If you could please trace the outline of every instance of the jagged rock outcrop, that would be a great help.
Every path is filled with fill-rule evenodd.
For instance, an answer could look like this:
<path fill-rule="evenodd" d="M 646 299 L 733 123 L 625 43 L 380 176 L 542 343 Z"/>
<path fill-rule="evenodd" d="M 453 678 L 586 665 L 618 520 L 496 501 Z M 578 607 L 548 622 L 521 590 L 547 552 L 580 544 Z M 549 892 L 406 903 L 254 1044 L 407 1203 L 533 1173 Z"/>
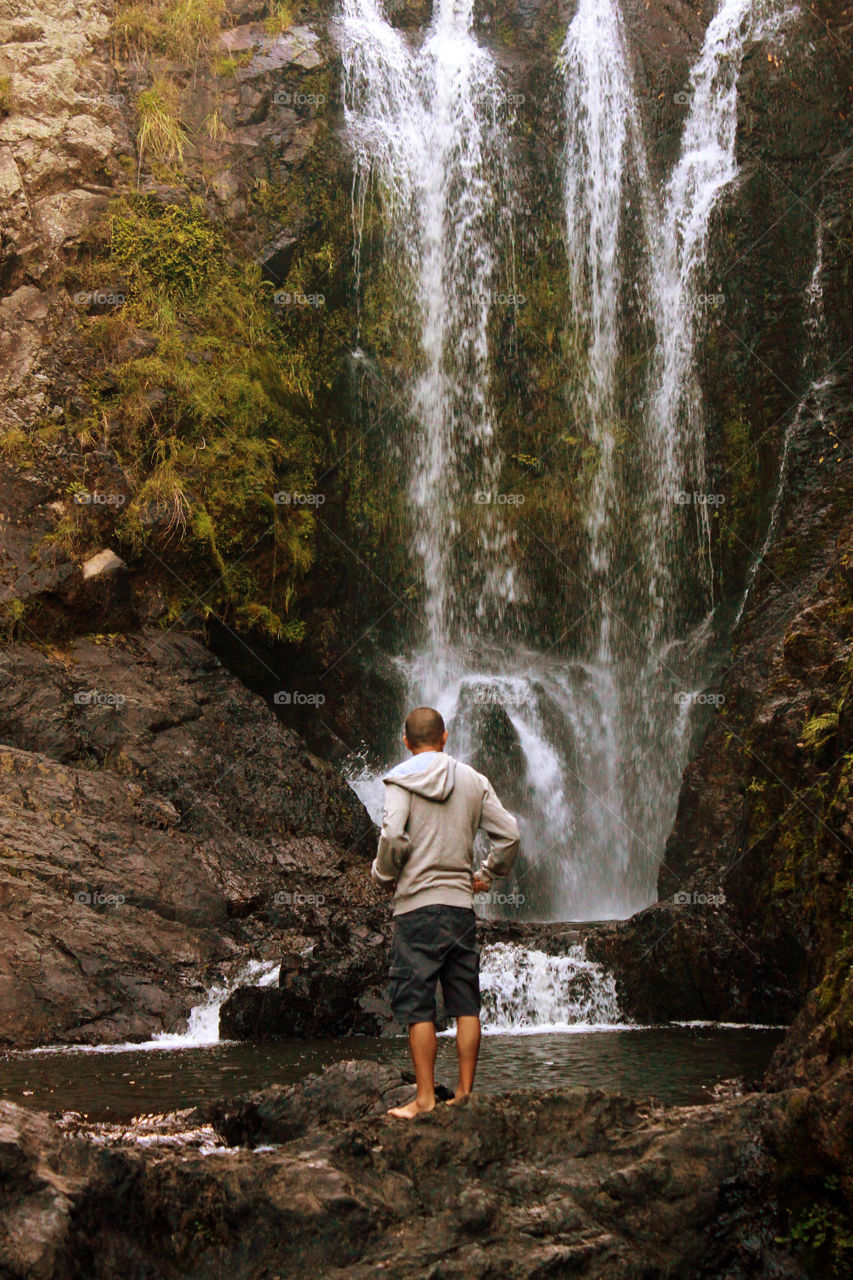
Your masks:
<path fill-rule="evenodd" d="M 2 1041 L 18 1047 L 51 1041 L 92 1043 L 146 1037 L 156 1030 L 176 1028 L 214 980 L 234 973 L 249 957 L 275 959 L 297 947 L 314 946 L 319 960 L 345 926 L 372 936 L 385 925 L 386 905 L 366 877 L 372 852 L 373 825 L 348 785 L 276 719 L 272 710 L 238 684 L 196 639 L 181 633 L 146 632 L 132 637 L 78 641 L 63 651 L 46 651 L 23 644 L 7 647 L 0 676 L 0 800 L 3 856 L 0 866 L 0 996 Z"/>
<path fill-rule="evenodd" d="M 486 1277 L 495 1273 L 517 1280 L 578 1274 L 606 1280 L 655 1275 L 713 1280 L 805 1276 L 780 1236 L 767 1138 L 788 1104 L 787 1095 L 751 1095 L 704 1107 L 667 1108 L 575 1087 L 539 1095 L 518 1091 L 438 1109 L 410 1124 L 382 1114 L 412 1088 L 391 1068 L 363 1061 L 339 1065 L 291 1090 L 269 1090 L 246 1104 L 213 1107 L 215 1126 L 229 1140 L 251 1141 L 255 1150 L 218 1148 L 213 1156 L 193 1146 L 191 1130 L 205 1119 L 185 1112 L 161 1123 L 114 1135 L 75 1121 L 64 1138 L 53 1124 L 11 1104 L 0 1104 L 5 1152 L 2 1263 L 9 1276 L 136 1280 L 155 1267 L 160 1277 L 261 1276 L 272 1269 L 298 1280 L 334 1271 L 347 1280 L 359 1280 L 379 1270 L 392 1277 Z"/>

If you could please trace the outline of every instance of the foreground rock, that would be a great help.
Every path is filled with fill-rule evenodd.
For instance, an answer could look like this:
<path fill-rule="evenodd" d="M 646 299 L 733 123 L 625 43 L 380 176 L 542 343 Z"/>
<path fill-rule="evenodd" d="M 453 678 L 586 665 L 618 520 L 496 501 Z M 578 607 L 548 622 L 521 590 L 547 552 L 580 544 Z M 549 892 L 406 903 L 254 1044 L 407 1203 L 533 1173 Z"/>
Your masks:
<path fill-rule="evenodd" d="M 0 871 L 0 1043 L 20 1047 L 46 1042 L 113 1042 L 176 1028 L 214 982 L 229 978 L 251 957 L 276 961 L 284 954 L 313 949 L 318 961 L 353 929 L 381 941 L 387 906 L 367 877 L 374 828 L 358 799 L 336 771 L 310 754 L 296 734 L 284 728 L 265 704 L 235 681 L 197 640 L 180 633 L 147 632 L 133 637 L 77 641 L 61 651 L 16 644 L 6 649 L 0 680 L 0 807 L 0 833 L 4 854 Z"/>
<path fill-rule="evenodd" d="M 390 1278 L 503 1276 L 511 1280 L 580 1275 L 612 1280 L 633 1277 L 802 1277 L 805 1273 L 775 1237 L 780 1234 L 766 1145 L 790 1103 L 789 1095 L 743 1097 L 712 1106 L 666 1109 L 585 1088 L 537 1094 L 520 1091 L 437 1110 L 412 1124 L 386 1117 L 383 1110 L 407 1092 L 402 1075 L 377 1063 L 343 1063 L 291 1090 L 271 1090 L 255 1097 L 255 1149 L 176 1147 L 168 1123 L 140 1125 L 139 1142 L 77 1127 L 77 1135 L 65 1137 L 45 1117 L 0 1103 L 5 1198 L 0 1215 L 0 1265 L 7 1276 L 97 1280 L 237 1276 L 252 1280 L 279 1275 L 308 1280 L 333 1273 L 345 1280 L 363 1280 L 379 1271 Z M 245 1105 L 220 1105 L 215 1123 L 222 1136 L 245 1138 Z M 180 1115 L 170 1127 L 186 1131 L 190 1116 Z"/>

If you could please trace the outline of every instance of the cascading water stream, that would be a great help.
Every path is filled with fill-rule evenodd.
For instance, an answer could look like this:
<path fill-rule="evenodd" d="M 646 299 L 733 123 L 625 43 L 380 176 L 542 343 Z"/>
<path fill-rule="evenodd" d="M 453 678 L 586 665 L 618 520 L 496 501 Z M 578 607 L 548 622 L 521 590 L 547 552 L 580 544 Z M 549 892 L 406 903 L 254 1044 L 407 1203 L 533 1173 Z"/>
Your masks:
<path fill-rule="evenodd" d="M 691 590 L 685 579 L 684 531 L 677 524 L 676 515 L 694 514 L 699 541 L 708 544 L 708 503 L 700 501 L 677 504 L 676 494 L 704 495 L 707 486 L 704 453 L 704 416 L 693 353 L 703 318 L 698 291 L 708 252 L 711 217 L 723 193 L 739 175 L 736 152 L 738 85 L 743 59 L 749 46 L 780 32 L 794 11 L 784 10 L 773 0 L 723 0 L 708 26 L 700 55 L 691 72 L 688 90 L 689 106 L 682 137 L 680 156 L 665 189 L 661 214 L 653 234 L 652 296 L 657 343 L 651 378 L 646 482 L 654 497 L 646 528 L 651 553 L 648 563 L 650 639 L 665 635 L 674 600 L 681 591 Z M 710 563 L 704 589 L 711 592 Z"/>
<path fill-rule="evenodd" d="M 806 423 L 815 421 L 822 425 L 825 420 L 828 394 L 835 385 L 835 379 L 829 371 L 813 378 L 784 431 L 777 484 L 766 530 L 760 549 L 753 559 L 748 572 L 745 586 L 733 625 L 737 626 L 741 619 L 758 573 L 775 542 L 781 522 L 784 501 L 787 494 L 792 451 Z M 809 342 L 803 358 L 803 365 L 808 377 L 809 366 L 814 367 L 824 354 L 826 331 L 823 297 L 823 224 L 818 215 L 816 226 L 814 268 L 804 294 L 804 326 Z"/>
<path fill-rule="evenodd" d="M 713 628 L 709 574 L 702 574 L 706 508 L 678 509 L 676 493 L 704 491 L 704 419 L 693 359 L 711 216 L 723 191 L 737 176 L 735 145 L 738 76 L 745 49 L 784 22 L 765 0 L 722 0 L 694 68 L 679 160 L 660 195 L 649 178 L 628 41 L 616 0 L 579 0 L 560 57 L 566 124 L 564 187 L 567 259 L 579 369 L 575 409 L 596 449 L 598 463 L 589 487 L 586 560 L 578 575 L 589 583 L 592 619 L 572 656 L 544 655 L 512 641 L 511 613 L 524 613 L 526 588 L 495 510 L 474 504 L 476 490 L 494 491 L 500 467 L 490 395 L 489 315 L 508 204 L 508 149 L 494 105 L 507 95 L 503 75 L 473 35 L 471 0 L 439 0 L 421 45 L 390 25 L 376 0 L 343 0 L 340 28 L 346 123 L 354 154 L 354 221 L 358 269 L 367 201 L 374 198 L 385 220 L 385 253 L 416 350 L 407 382 L 407 470 L 413 517 L 412 545 L 424 572 L 425 622 L 408 655 L 399 659 L 412 701 L 436 704 L 451 726 L 453 752 L 489 774 L 521 822 L 525 858 L 513 884 L 514 913 L 537 918 L 587 919 L 628 915 L 654 899 L 659 860 L 674 814 L 691 732 L 693 698 L 706 681 Z M 623 329 L 626 289 L 646 296 L 644 323 L 655 339 L 647 387 L 626 389 L 619 374 L 630 339 Z M 381 808 L 381 784 L 373 771 L 352 780 L 376 816 Z M 630 206 L 641 234 L 627 235 Z"/>
<path fill-rule="evenodd" d="M 597 964 L 587 958 L 582 944 L 575 945 L 564 955 L 553 955 L 499 943 L 484 948 L 481 963 L 481 984 L 485 1033 L 516 1033 L 554 1031 L 580 1031 L 625 1029 L 628 1025 L 619 1007 L 614 979 Z"/>
<path fill-rule="evenodd" d="M 458 648 L 476 626 L 494 624 L 516 596 L 512 561 L 503 551 L 499 523 L 475 504 L 475 494 L 494 490 L 499 464 L 489 401 L 488 321 L 495 265 L 495 227 L 506 201 L 505 139 L 494 107 L 503 89 L 493 60 L 472 37 L 472 0 L 441 0 L 423 43 L 417 52 L 388 22 L 375 0 L 344 0 L 341 22 L 345 117 L 355 156 L 354 202 L 357 250 L 367 194 L 373 180 L 379 191 L 398 268 L 395 284 L 401 299 L 409 299 L 418 336 L 418 365 L 409 389 L 413 441 L 409 469 L 409 490 L 413 505 L 414 545 L 424 576 L 425 624 L 420 675 L 433 701 L 458 661 Z M 465 537 L 476 515 L 479 537 Z"/>

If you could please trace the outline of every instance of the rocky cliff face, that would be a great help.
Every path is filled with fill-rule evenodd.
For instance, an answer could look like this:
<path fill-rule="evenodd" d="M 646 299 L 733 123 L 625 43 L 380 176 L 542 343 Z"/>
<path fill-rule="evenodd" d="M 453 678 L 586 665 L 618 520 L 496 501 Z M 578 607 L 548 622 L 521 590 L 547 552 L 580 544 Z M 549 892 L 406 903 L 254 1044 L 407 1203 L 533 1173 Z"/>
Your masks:
<path fill-rule="evenodd" d="M 263 1276 L 273 1267 L 300 1280 L 334 1270 L 348 1280 L 359 1280 L 379 1268 L 388 1276 L 485 1277 L 498 1273 L 519 1280 L 569 1275 L 616 1277 L 801 1277 L 805 1274 L 778 1240 L 772 1169 L 766 1145 L 783 1102 L 757 1094 L 708 1107 L 661 1109 L 584 1089 L 557 1090 L 538 1097 L 520 1092 L 437 1110 L 408 1125 L 382 1114 L 412 1090 L 393 1068 L 347 1062 L 290 1090 L 272 1089 L 240 1104 L 220 1104 L 206 1117 L 186 1112 L 140 1124 L 138 1132 L 91 1128 L 69 1115 L 61 1128 L 8 1102 L 0 1112 L 11 1210 L 3 1208 L 2 1264 L 10 1276 L 142 1277 L 154 1266 L 162 1277 Z"/>
<path fill-rule="evenodd" d="M 248 957 L 275 959 L 314 948 L 316 964 L 328 964 L 354 929 L 382 944 L 385 907 L 365 876 L 373 845 L 373 826 L 351 789 L 234 679 L 198 641 L 184 634 L 148 631 L 132 637 L 79 641 L 58 654 L 22 644 L 6 648 L 0 680 L 2 869 L 0 873 L 2 916 L 1 1040 L 7 1045 L 115 1042 L 177 1027 L 213 983 L 237 975 Z"/>

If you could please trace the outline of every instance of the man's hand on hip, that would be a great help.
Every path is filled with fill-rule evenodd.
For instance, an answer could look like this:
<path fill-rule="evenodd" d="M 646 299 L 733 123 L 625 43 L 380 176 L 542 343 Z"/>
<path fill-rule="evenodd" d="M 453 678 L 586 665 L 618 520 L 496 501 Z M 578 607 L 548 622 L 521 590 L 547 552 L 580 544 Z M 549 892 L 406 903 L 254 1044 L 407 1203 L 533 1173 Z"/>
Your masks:
<path fill-rule="evenodd" d="M 490 881 L 474 875 L 473 882 L 473 893 L 480 893 L 487 892 L 490 887 Z"/>

